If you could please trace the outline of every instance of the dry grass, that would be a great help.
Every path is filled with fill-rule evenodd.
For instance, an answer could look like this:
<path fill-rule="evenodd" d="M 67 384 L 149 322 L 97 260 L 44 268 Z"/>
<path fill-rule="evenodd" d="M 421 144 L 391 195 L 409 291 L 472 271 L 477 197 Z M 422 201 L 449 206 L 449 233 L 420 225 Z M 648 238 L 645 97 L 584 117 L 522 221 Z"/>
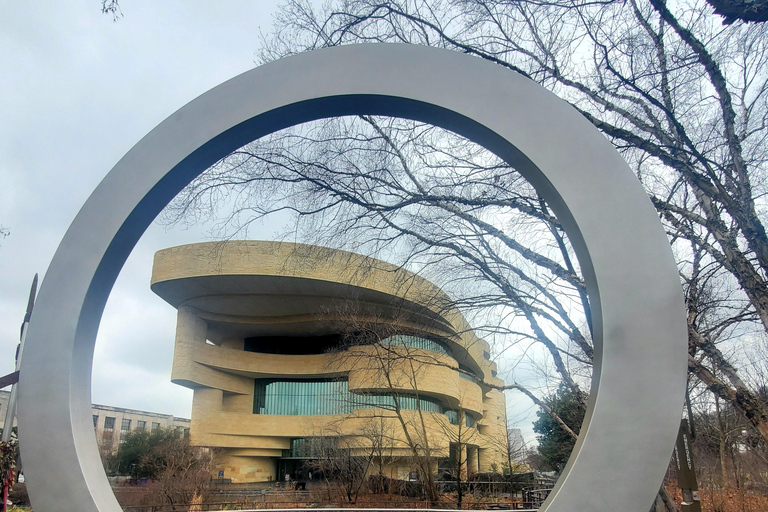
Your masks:
<path fill-rule="evenodd" d="M 702 512 L 764 512 L 768 511 L 768 496 L 738 489 L 732 488 L 718 489 L 704 488 L 699 491 L 701 500 Z M 682 493 L 674 484 L 668 486 L 668 490 L 679 506 L 682 501 Z"/>

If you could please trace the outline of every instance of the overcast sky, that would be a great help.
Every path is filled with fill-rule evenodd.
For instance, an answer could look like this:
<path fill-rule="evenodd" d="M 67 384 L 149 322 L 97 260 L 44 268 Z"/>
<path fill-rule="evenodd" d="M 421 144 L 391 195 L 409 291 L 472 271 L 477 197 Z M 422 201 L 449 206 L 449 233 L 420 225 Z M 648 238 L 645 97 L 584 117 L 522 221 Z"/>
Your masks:
<path fill-rule="evenodd" d="M 42 1 L 5 3 L 0 8 L 0 151 L 0 226 L 10 230 L 10 236 L 0 240 L 0 375 L 13 371 L 13 357 L 31 280 L 36 271 L 42 278 L 61 238 L 82 204 L 111 167 L 146 133 L 181 106 L 216 85 L 255 66 L 260 31 L 269 32 L 278 0 L 228 0 L 214 3 L 201 0 L 121 1 L 124 17 L 114 24 L 110 16 L 101 14 L 99 0 Z M 140 241 L 123 270 L 108 303 L 97 338 L 91 399 L 97 403 L 190 417 L 191 391 L 169 383 L 175 325 L 175 310 L 148 290 L 153 253 L 161 248 L 204 240 L 205 229 L 167 231 L 154 224 Z M 530 439 L 530 403 L 521 399 L 514 409 Z M 272 238 L 273 230 L 265 229 L 254 238 Z"/>
<path fill-rule="evenodd" d="M 33 273 L 43 275 L 64 232 L 91 191 L 124 153 L 152 128 L 177 109 L 214 86 L 255 66 L 260 30 L 269 31 L 277 0 L 122 2 L 124 17 L 116 23 L 101 13 L 99 0 L 4 2 L 0 14 L 0 156 L 0 225 L 10 230 L 10 236 L 0 240 L 0 373 L 13 372 L 13 355 Z M 97 340 L 93 379 L 93 402 L 189 416 L 192 392 L 169 382 L 176 311 L 149 291 L 152 254 L 160 248 L 202 240 L 202 230 L 167 232 L 155 225 L 145 235 L 127 263 L 110 298 Z"/>

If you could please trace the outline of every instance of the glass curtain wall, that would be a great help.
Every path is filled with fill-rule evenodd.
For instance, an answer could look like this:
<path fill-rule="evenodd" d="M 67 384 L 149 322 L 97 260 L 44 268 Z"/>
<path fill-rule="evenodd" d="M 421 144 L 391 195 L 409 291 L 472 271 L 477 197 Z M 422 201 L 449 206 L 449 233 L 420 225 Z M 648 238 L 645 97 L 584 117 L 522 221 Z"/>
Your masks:
<path fill-rule="evenodd" d="M 452 357 L 450 350 L 447 346 L 440 342 L 434 340 L 408 335 L 395 335 L 387 338 L 382 341 L 382 345 L 397 346 L 401 346 L 424 350 L 435 352 L 447 356 Z"/>
<path fill-rule="evenodd" d="M 244 350 L 253 352 L 294 355 L 299 354 L 320 354 L 339 346 L 341 342 L 341 335 L 328 335 L 330 336 L 307 337 L 258 337 L 245 339 Z M 411 335 L 393 335 L 382 340 L 382 345 L 397 347 L 406 347 L 434 352 L 453 358 L 451 351 L 447 344 L 443 342 Z M 474 382 L 478 379 L 477 375 L 470 367 L 459 364 L 460 369 L 464 372 L 458 372 L 461 378 Z M 317 390 L 308 392 L 315 395 Z M 490 356 L 485 352 L 486 358 Z"/>
<path fill-rule="evenodd" d="M 253 412 L 257 414 L 280 415 L 321 415 L 348 414 L 353 410 L 350 401 L 346 398 L 350 394 L 348 390 L 348 382 L 339 380 L 305 380 L 299 381 L 264 379 L 255 379 Z"/>
<path fill-rule="evenodd" d="M 255 379 L 253 414 L 273 415 L 323 415 L 348 414 L 357 409 L 374 408 L 383 408 L 393 410 L 395 406 L 395 397 L 391 395 L 376 394 L 362 395 L 349 392 L 347 380 L 322 379 L 295 381 L 280 379 Z M 401 410 L 418 410 L 446 414 L 452 423 L 456 423 L 456 412 L 444 407 L 440 401 L 433 398 L 398 395 L 397 400 Z"/>
<path fill-rule="evenodd" d="M 444 414 L 446 415 L 450 423 L 455 425 L 459 425 L 459 416 L 458 411 L 452 410 L 445 410 Z M 466 412 L 464 413 L 465 420 L 465 426 L 469 428 L 474 426 L 477 420 L 470 414 Z"/>

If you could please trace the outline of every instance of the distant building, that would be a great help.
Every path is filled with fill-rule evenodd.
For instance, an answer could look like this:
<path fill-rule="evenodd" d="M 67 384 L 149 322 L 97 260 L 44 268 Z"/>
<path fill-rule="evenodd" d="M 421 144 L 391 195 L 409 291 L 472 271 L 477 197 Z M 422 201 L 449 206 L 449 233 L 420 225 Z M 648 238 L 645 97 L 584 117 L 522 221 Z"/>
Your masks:
<path fill-rule="evenodd" d="M 10 397 L 10 391 L 6 391 L 0 390 L 0 428 L 4 428 L 4 422 L 6 417 L 7 409 Z M 16 426 L 16 421 L 14 417 L 13 426 Z"/>
<path fill-rule="evenodd" d="M 519 453 L 524 455 L 526 448 L 526 444 L 522 435 L 521 429 L 517 428 L 508 428 L 507 432 L 508 434 L 508 443 L 509 449 L 511 454 Z"/>
<path fill-rule="evenodd" d="M 122 438 L 129 432 L 135 430 L 155 430 L 159 428 L 176 428 L 182 431 L 185 435 L 189 435 L 190 419 L 181 418 L 170 415 L 103 405 L 92 404 L 93 423 L 100 452 L 104 455 L 116 453 Z M 0 427 L 3 427 L 8 403 L 11 392 L 0 390 Z"/>
<path fill-rule="evenodd" d="M 121 441 L 125 435 L 134 430 L 144 430 L 153 431 L 159 429 L 175 428 L 181 430 L 185 435 L 189 435 L 190 425 L 190 419 L 181 418 L 170 415 L 103 405 L 92 404 L 93 423 L 100 452 L 104 455 L 117 452 Z"/>
<path fill-rule="evenodd" d="M 155 256 L 151 289 L 179 310 L 171 381 L 193 389 L 191 444 L 219 448 L 214 476 L 240 483 L 298 478 L 307 460 L 324 458 L 321 446 L 332 442 L 352 456 L 368 454 L 376 442 L 380 471 L 388 477 L 407 479 L 416 472 L 411 451 L 428 445 L 431 471 L 460 471 L 463 475 L 489 471 L 507 461 L 504 395 L 497 388 L 505 384 L 498 377 L 488 343 L 477 337 L 450 299 L 432 283 L 399 267 L 349 252 L 298 244 L 250 241 L 232 241 L 187 245 L 159 251 Z"/>

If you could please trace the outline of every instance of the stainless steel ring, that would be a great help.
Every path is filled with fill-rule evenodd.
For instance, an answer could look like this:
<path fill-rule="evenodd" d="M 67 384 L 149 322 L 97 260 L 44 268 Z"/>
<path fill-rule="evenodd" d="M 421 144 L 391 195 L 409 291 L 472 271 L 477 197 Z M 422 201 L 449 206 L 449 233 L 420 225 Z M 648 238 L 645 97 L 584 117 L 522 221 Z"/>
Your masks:
<path fill-rule="evenodd" d="M 277 130 L 314 119 L 347 114 L 380 114 L 416 119 L 450 129 L 490 149 L 518 169 L 548 201 L 569 233 L 587 283 L 592 307 L 596 356 L 590 405 L 580 438 L 566 470 L 545 506 L 547 512 L 647 510 L 662 479 L 676 438 L 686 378 L 686 328 L 681 289 L 668 241 L 647 196 L 624 161 L 605 138 L 569 105 L 529 80 L 493 64 L 454 52 L 410 45 L 370 44 L 332 48 L 290 57 L 257 68 L 224 83 L 190 102 L 151 131 L 117 163 L 84 205 L 64 237 L 43 281 L 27 337 L 20 384 L 19 430 L 28 488 L 35 511 L 120 512 L 100 463 L 91 421 L 90 387 L 93 346 L 103 307 L 120 269 L 143 231 L 175 194 L 212 163 L 243 144 Z"/>

